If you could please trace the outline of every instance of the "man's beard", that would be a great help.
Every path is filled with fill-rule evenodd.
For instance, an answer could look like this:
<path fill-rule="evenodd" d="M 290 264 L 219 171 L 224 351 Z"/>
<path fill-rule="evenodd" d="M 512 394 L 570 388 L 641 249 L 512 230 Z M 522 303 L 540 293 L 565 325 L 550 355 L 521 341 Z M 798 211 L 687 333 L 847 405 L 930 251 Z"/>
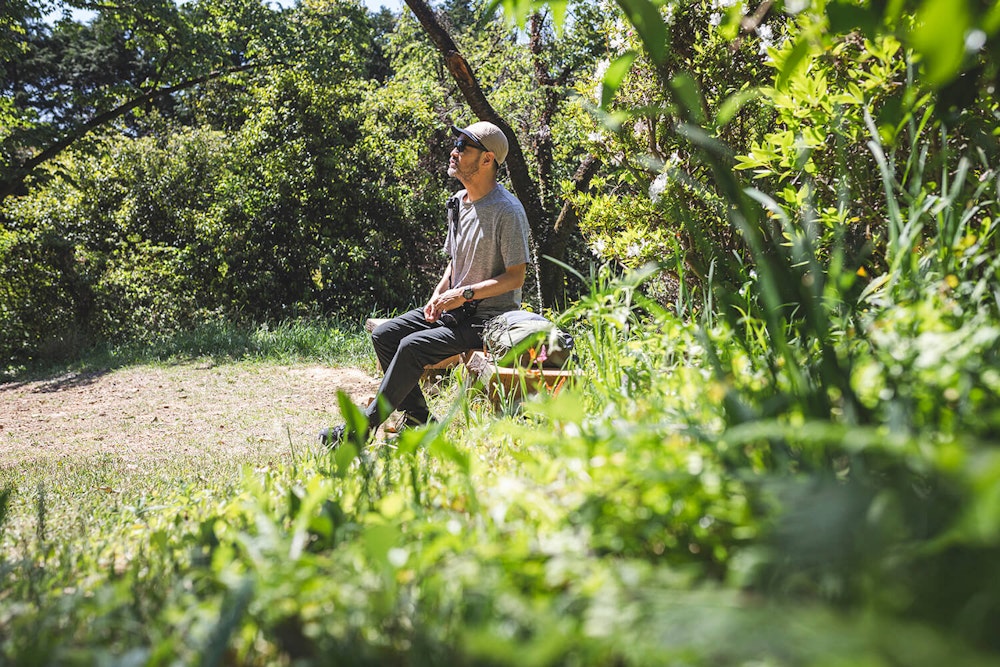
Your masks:
<path fill-rule="evenodd" d="M 464 170 L 457 164 L 453 167 L 449 167 L 448 173 L 450 177 L 456 178 L 460 181 L 476 175 L 480 168 L 479 164 L 477 161 L 471 169 Z"/>

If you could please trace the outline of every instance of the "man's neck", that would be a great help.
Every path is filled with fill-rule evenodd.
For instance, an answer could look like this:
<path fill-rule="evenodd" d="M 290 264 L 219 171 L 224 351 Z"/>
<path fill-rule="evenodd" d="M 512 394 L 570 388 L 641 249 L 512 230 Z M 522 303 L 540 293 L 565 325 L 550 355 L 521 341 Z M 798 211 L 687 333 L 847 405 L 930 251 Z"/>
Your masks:
<path fill-rule="evenodd" d="M 468 182 L 462 182 L 466 190 L 466 198 L 467 202 L 475 202 L 489 194 L 497 186 L 497 181 L 493 178 L 486 178 L 482 179 L 473 179 Z"/>

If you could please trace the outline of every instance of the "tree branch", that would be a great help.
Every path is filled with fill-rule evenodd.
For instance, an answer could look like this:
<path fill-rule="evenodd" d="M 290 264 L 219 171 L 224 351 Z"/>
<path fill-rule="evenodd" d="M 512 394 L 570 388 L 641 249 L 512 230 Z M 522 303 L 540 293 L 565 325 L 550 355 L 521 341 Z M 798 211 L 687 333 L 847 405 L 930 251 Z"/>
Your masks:
<path fill-rule="evenodd" d="M 448 71 L 456 82 L 469 106 L 479 119 L 494 123 L 503 130 L 508 139 L 509 149 L 506 161 L 514 190 L 525 209 L 534 239 L 546 235 L 545 214 L 539 195 L 537 185 L 530 177 L 523 151 L 512 129 L 493 108 L 483 92 L 481 86 L 447 30 L 441 25 L 425 0 L 404 0 L 443 57 Z"/>
<path fill-rule="evenodd" d="M 70 132 L 62 138 L 13 169 L 11 174 L 0 186 L 0 202 L 17 191 L 31 172 L 39 166 L 52 159 L 93 130 L 124 115 L 129 112 L 160 97 L 175 93 L 223 76 L 273 65 L 278 63 L 240 65 L 213 71 L 205 75 L 170 86 L 156 89 L 100 114 Z"/>

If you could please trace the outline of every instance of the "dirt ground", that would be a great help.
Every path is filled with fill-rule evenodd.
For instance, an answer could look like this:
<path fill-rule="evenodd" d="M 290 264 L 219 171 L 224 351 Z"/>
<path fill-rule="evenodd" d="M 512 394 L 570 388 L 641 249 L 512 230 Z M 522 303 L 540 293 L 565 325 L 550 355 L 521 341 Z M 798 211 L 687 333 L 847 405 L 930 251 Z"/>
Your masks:
<path fill-rule="evenodd" d="M 157 459 L 214 452 L 222 456 L 279 454 L 316 446 L 318 430 L 340 420 L 336 391 L 345 390 L 357 404 L 365 404 L 377 389 L 378 379 L 356 369 L 337 369 L 315 366 L 282 366 L 241 364 L 220 366 L 192 363 L 160 368 L 142 367 L 61 376 L 40 381 L 0 384 L 0 469 L 34 460 L 107 454 L 125 456 L 154 466 Z"/>

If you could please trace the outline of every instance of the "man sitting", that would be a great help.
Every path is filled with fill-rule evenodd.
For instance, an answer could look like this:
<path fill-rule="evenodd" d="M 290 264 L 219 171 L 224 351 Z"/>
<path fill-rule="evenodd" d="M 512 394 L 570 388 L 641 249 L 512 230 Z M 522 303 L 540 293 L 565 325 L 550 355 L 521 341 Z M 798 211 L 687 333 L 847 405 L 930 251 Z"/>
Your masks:
<path fill-rule="evenodd" d="M 382 323 L 372 333 L 373 344 L 384 375 L 375 399 L 367 408 L 367 437 L 395 410 L 404 411 L 404 424 L 421 425 L 430 419 L 429 409 L 419 384 L 425 366 L 483 345 L 481 335 L 485 322 L 496 315 L 519 308 L 529 255 L 527 215 L 519 200 L 497 181 L 497 172 L 508 153 L 508 140 L 500 128 L 490 122 L 477 122 L 463 129 L 452 127 L 456 138 L 449 160 L 448 175 L 459 180 L 464 187 L 449 199 L 447 208 L 449 227 L 444 246 L 450 260 L 432 296 L 422 309 L 415 309 Z M 325 446 L 336 447 L 345 439 L 347 426 L 341 425 L 322 430 L 320 440 Z"/>

